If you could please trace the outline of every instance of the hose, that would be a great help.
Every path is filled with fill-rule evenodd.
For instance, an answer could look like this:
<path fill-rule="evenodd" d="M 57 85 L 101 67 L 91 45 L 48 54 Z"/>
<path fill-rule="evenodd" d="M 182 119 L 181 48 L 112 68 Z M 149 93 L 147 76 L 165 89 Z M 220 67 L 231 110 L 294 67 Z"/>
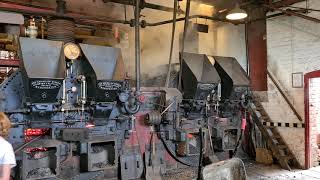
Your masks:
<path fill-rule="evenodd" d="M 201 176 L 202 169 L 203 155 L 203 135 L 202 128 L 199 129 L 200 137 L 200 151 L 199 160 L 198 171 L 198 175 L 197 180 L 201 180 L 202 179 Z"/>
<path fill-rule="evenodd" d="M 160 137 L 160 138 L 164 145 L 168 153 L 172 158 L 178 162 L 179 162 L 184 165 L 192 167 L 196 167 L 199 165 L 192 164 L 182 159 L 175 155 L 175 151 L 174 153 L 172 149 L 171 150 L 165 139 L 161 136 Z"/>
<path fill-rule="evenodd" d="M 245 130 L 241 130 L 241 133 L 236 145 L 233 153 L 233 157 L 235 157 L 240 144 L 240 142 L 241 142 L 244 131 Z"/>
<path fill-rule="evenodd" d="M 237 151 L 240 145 L 240 143 L 242 140 L 243 134 L 245 133 L 246 123 L 246 118 L 247 112 L 245 109 L 244 113 L 241 123 L 241 133 L 238 140 L 237 141 L 233 154 L 233 157 L 236 156 Z"/>

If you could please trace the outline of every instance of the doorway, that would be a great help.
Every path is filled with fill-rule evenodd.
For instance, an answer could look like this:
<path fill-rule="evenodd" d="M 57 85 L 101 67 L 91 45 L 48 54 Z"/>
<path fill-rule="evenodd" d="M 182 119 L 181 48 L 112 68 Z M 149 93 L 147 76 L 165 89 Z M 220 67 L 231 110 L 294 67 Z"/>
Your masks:
<path fill-rule="evenodd" d="M 320 71 L 314 71 L 309 73 L 305 74 L 304 78 L 305 90 L 305 167 L 306 169 L 310 168 L 314 166 L 319 166 L 320 160 Z"/>

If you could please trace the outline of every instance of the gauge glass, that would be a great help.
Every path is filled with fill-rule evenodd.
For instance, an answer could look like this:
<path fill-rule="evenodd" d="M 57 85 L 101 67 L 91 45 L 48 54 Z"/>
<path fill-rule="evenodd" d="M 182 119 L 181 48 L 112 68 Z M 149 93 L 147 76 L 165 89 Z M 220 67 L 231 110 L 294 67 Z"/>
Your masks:
<path fill-rule="evenodd" d="M 80 55 L 80 50 L 78 46 L 76 44 L 72 43 L 67 43 L 64 47 L 64 54 L 68 59 L 73 60 L 77 59 Z"/>

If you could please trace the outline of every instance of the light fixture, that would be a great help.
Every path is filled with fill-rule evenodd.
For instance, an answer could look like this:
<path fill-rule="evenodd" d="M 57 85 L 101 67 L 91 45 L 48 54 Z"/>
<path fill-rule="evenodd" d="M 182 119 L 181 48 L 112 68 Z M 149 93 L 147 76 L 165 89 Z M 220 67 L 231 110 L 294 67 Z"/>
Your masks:
<path fill-rule="evenodd" d="M 238 2 L 235 7 L 235 8 L 228 12 L 228 14 L 226 16 L 227 19 L 230 20 L 240 20 L 245 18 L 249 15 L 245 12 L 247 11 L 242 10 L 239 5 Z"/>

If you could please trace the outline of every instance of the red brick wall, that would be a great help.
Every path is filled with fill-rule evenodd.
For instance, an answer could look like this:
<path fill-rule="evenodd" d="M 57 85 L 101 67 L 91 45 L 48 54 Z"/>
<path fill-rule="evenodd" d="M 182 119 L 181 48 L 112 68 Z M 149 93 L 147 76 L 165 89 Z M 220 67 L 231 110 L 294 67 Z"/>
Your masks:
<path fill-rule="evenodd" d="M 318 144 L 320 144 L 320 94 L 320 78 L 313 78 L 309 80 L 309 111 L 310 129 L 310 133 L 311 153 L 311 161 L 314 166 L 319 165 L 318 158 Z"/>

